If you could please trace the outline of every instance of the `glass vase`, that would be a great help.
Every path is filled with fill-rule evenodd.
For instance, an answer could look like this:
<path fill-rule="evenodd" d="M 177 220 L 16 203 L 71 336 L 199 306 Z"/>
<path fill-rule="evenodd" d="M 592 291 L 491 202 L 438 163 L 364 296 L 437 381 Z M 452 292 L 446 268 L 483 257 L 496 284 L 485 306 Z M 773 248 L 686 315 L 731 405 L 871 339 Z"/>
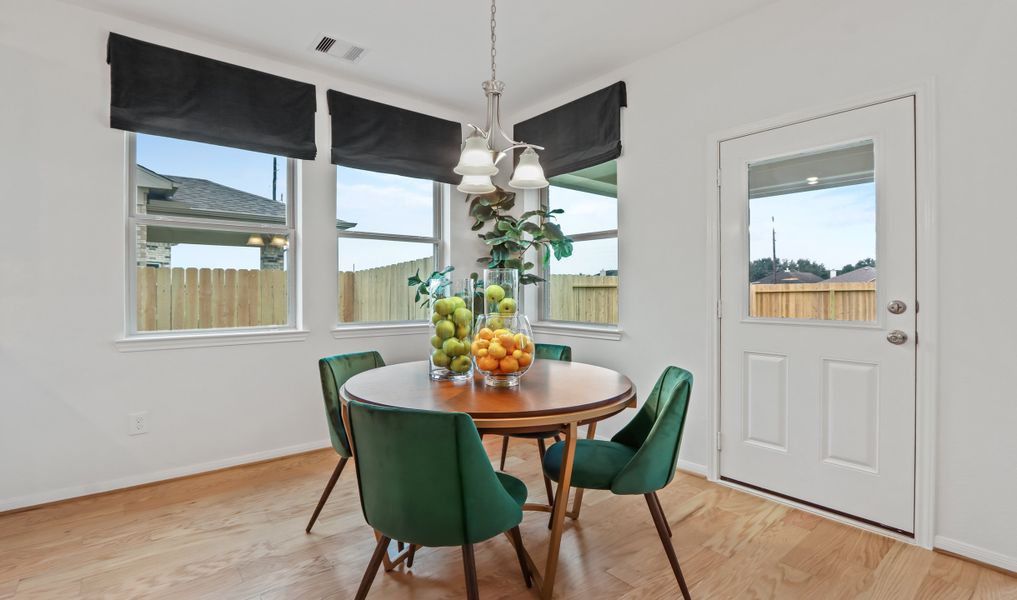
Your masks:
<path fill-rule="evenodd" d="M 467 380 L 473 376 L 473 363 L 471 359 L 471 347 L 473 339 L 474 315 L 470 308 L 473 304 L 475 286 L 473 279 L 453 280 L 441 278 L 432 281 L 428 286 L 430 302 L 431 316 L 429 359 L 429 374 L 432 380 Z"/>
<path fill-rule="evenodd" d="M 483 294 L 485 309 L 484 314 L 498 313 L 505 316 L 510 316 L 522 311 L 522 292 L 519 282 L 519 271 L 515 269 L 485 269 L 483 281 L 484 285 Z"/>
<path fill-rule="evenodd" d="M 476 368 L 484 377 L 485 384 L 494 387 L 510 387 L 518 385 L 521 377 L 532 365 L 535 359 L 535 347 L 529 322 L 525 315 L 518 313 L 507 315 L 498 312 L 485 314 L 478 317 L 476 325 L 476 336 L 470 348 Z"/>

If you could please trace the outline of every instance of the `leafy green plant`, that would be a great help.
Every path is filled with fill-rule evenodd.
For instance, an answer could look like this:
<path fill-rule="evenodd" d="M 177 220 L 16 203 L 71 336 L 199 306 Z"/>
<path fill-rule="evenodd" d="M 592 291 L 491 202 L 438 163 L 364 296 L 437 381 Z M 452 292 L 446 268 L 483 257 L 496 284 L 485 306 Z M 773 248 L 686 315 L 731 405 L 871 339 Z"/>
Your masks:
<path fill-rule="evenodd" d="M 449 266 L 441 271 L 435 271 L 425 279 L 421 279 L 419 270 L 412 276 L 408 277 L 408 286 L 416 288 L 414 302 L 420 302 L 420 306 L 424 307 L 428 305 L 430 293 L 430 285 L 432 281 L 436 281 L 442 279 L 454 270 L 454 266 Z"/>
<path fill-rule="evenodd" d="M 489 231 L 477 235 L 489 247 L 489 254 L 476 260 L 488 269 L 501 268 L 513 268 L 519 271 L 519 280 L 522 285 L 536 284 L 545 280 L 535 274 L 526 272 L 534 268 L 534 263 L 526 261 L 524 257 L 528 250 L 536 248 L 546 267 L 552 254 L 558 260 L 571 256 L 573 251 L 573 240 L 564 234 L 555 216 L 564 213 L 562 209 L 546 210 L 542 209 L 527 211 L 516 217 L 508 213 L 515 206 L 516 194 L 498 187 L 493 193 L 468 196 L 469 214 L 474 220 L 471 230 L 477 232 L 489 226 Z"/>

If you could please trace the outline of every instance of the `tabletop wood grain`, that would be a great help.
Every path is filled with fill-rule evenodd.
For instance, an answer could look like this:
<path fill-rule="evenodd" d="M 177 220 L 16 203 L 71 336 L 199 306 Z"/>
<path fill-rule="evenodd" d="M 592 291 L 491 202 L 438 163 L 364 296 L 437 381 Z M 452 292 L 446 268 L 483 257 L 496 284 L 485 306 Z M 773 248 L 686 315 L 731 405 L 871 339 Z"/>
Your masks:
<path fill-rule="evenodd" d="M 493 388 L 484 385 L 481 375 L 468 382 L 435 381 L 429 380 L 427 361 L 402 363 L 365 371 L 349 379 L 341 391 L 345 398 L 380 405 L 424 410 L 465 412 L 478 419 L 504 419 L 550 415 L 566 415 L 630 401 L 636 396 L 635 386 L 628 377 L 607 368 L 576 362 L 539 360 L 523 375 L 519 386 L 514 388 Z"/>

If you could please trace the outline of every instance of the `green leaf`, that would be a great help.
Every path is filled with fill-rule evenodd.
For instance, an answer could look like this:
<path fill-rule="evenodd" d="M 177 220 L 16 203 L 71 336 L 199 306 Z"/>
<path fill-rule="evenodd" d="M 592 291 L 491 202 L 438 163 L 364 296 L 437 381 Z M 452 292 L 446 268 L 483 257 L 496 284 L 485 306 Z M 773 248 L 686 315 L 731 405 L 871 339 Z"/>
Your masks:
<path fill-rule="evenodd" d="M 475 220 L 475 221 L 471 227 L 471 231 L 477 231 L 481 229 L 484 225 L 484 221 L 480 220 Z"/>
<path fill-rule="evenodd" d="M 546 280 L 536 275 L 527 273 L 522 275 L 519 280 L 522 285 L 527 285 L 534 284 L 546 281 Z"/>

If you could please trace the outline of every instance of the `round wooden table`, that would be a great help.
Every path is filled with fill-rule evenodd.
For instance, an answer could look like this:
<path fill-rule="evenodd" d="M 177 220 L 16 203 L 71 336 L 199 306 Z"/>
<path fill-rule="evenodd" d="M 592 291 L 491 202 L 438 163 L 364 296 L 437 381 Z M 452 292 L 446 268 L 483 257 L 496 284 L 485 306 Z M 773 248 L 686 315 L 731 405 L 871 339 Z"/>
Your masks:
<path fill-rule="evenodd" d="M 353 400 L 384 406 L 469 414 L 480 432 L 499 435 L 526 432 L 559 430 L 564 434 L 566 446 L 553 508 L 538 504 L 526 504 L 523 509 L 552 512 L 551 531 L 546 565 L 542 574 L 525 553 L 542 599 L 552 598 L 565 517 L 578 518 L 583 489 L 577 489 L 572 510 L 567 509 L 579 425 L 588 425 L 587 438 L 594 438 L 597 422 L 636 405 L 636 388 L 627 377 L 610 369 L 582 363 L 538 359 L 523 376 L 519 386 L 512 388 L 494 388 L 485 386 L 480 375 L 467 382 L 430 381 L 427 361 L 404 363 L 369 370 L 349 378 L 340 393 L 343 401 Z"/>

